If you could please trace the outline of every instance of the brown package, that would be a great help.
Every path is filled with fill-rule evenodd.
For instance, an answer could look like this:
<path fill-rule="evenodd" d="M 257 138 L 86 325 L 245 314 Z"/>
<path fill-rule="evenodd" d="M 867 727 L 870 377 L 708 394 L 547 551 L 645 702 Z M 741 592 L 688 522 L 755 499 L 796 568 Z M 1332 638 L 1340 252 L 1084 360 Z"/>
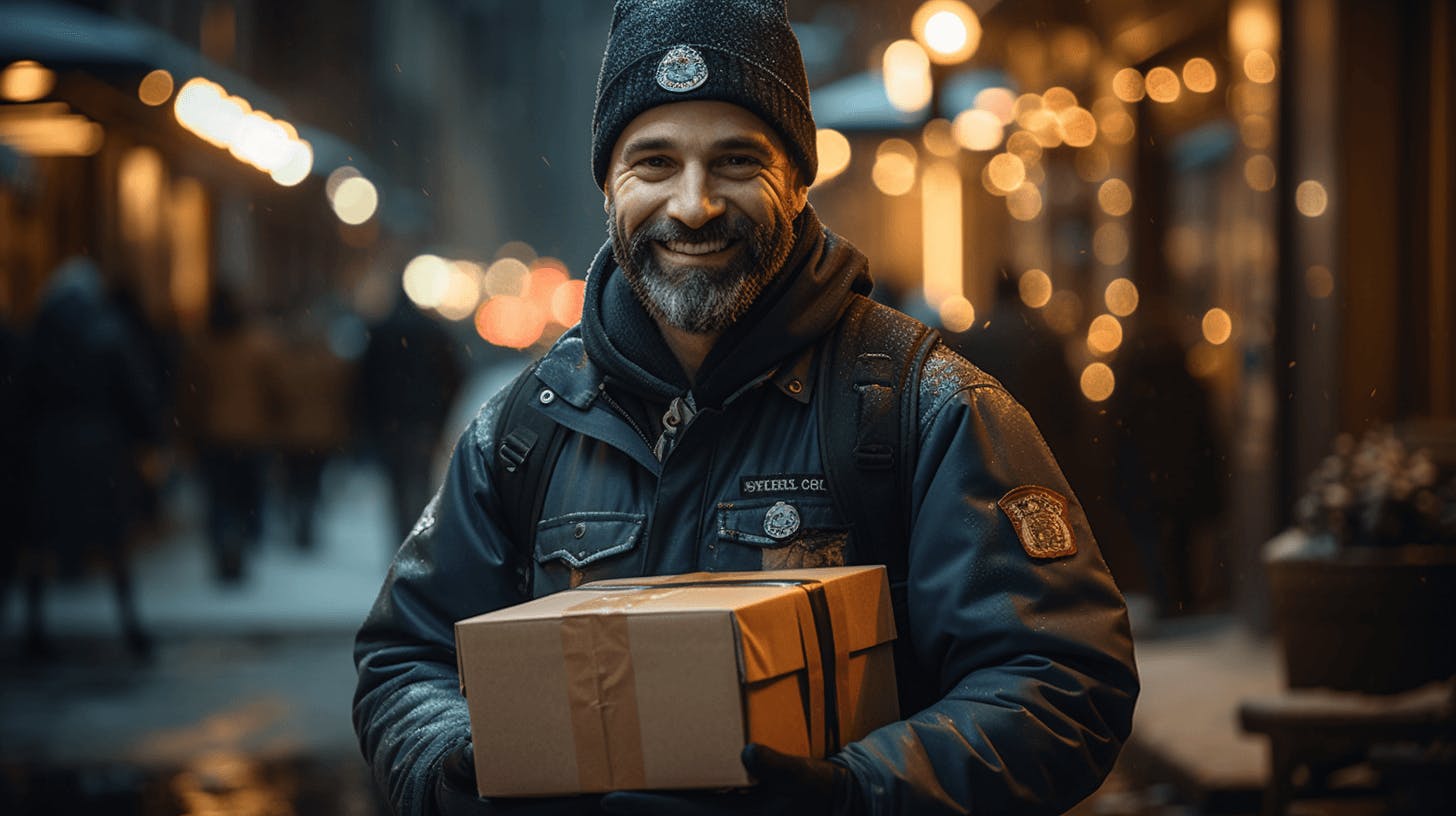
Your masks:
<path fill-rule="evenodd" d="M 455 629 L 462 689 L 468 698 L 480 795 L 504 797 L 564 795 L 638 789 L 717 788 L 752 784 L 738 757 L 745 743 L 756 742 L 795 755 L 823 757 L 899 717 L 891 642 L 896 634 L 883 566 L 730 573 L 708 573 L 601 581 L 458 622 Z"/>

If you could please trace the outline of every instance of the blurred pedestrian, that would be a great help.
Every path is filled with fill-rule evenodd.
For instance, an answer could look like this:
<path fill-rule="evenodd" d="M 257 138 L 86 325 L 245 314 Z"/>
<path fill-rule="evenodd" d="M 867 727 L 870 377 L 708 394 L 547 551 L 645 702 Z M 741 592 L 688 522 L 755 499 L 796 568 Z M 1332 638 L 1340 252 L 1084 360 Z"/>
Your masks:
<path fill-rule="evenodd" d="M 246 553 L 256 548 L 262 533 L 265 468 L 280 410 L 274 369 L 281 346 L 274 334 L 259 322 L 246 316 L 231 289 L 218 289 L 211 304 L 208 331 L 188 356 L 182 381 L 188 399 L 188 422 L 207 497 L 207 533 L 214 561 L 215 577 L 224 584 L 237 584 L 244 578 Z"/>
<path fill-rule="evenodd" d="M 291 334 L 285 353 L 278 357 L 275 375 L 279 393 L 279 420 L 276 431 L 283 476 L 283 515 L 294 540 L 300 549 L 312 549 L 316 536 L 316 521 L 323 469 L 331 456 L 342 451 L 350 436 L 349 400 L 351 395 L 353 372 L 351 366 L 333 352 L 324 338 L 315 332 Z"/>
<path fill-rule="evenodd" d="M 461 384 L 462 374 L 451 337 L 439 324 L 422 313 L 406 298 L 399 298 L 385 319 L 371 328 L 370 339 L 361 365 L 357 403 L 368 443 L 389 475 L 397 539 L 402 540 L 431 496 L 431 466 L 447 412 Z"/>
<path fill-rule="evenodd" d="M 27 483 L 23 468 L 24 452 L 21 416 L 20 371 L 22 355 L 22 336 L 6 322 L 4 316 L 0 314 L 0 519 L 4 520 L 0 525 L 0 622 L 8 608 L 9 592 L 14 583 L 23 539 L 28 527 L 25 517 Z"/>
<path fill-rule="evenodd" d="M 1188 372 L 1186 354 L 1171 307 L 1152 300 L 1137 312 L 1115 366 L 1117 388 L 1108 408 L 1121 427 L 1116 468 L 1118 495 L 1159 617 L 1171 617 L 1194 612 L 1198 601 L 1193 583 L 1194 545 L 1198 531 L 1218 516 L 1224 506 L 1224 445 L 1213 418 L 1208 389 Z"/>
<path fill-rule="evenodd" d="M 55 573 L 78 575 L 91 555 L 101 556 L 109 569 L 127 645 L 136 656 L 148 657 L 153 646 L 138 617 L 127 551 L 141 489 L 138 468 L 139 449 L 158 439 L 159 401 L 141 349 L 115 304 L 108 299 L 100 273 L 89 259 L 77 256 L 61 264 L 44 294 L 21 375 L 27 468 L 32 484 L 30 545 L 21 567 L 27 582 L 27 652 L 40 655 L 49 651 L 43 619 L 44 586 Z"/>

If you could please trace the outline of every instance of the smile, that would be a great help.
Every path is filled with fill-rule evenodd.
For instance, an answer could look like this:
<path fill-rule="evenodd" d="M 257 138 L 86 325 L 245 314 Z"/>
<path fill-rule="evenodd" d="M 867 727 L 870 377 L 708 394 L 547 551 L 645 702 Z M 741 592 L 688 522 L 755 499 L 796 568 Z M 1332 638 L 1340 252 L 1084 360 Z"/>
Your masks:
<path fill-rule="evenodd" d="M 670 252 L 675 254 L 699 258 L 719 254 L 732 247 L 735 242 L 727 239 L 720 239 L 716 241 L 706 242 L 671 241 L 659 242 L 657 244 Z"/>

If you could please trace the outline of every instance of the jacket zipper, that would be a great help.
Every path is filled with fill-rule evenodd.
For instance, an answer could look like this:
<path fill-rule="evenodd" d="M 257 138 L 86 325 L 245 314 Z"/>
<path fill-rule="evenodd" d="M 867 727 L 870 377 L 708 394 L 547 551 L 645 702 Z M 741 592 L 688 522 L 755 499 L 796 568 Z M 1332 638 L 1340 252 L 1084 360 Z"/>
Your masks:
<path fill-rule="evenodd" d="M 654 450 L 654 443 L 626 410 L 612 397 L 603 384 L 600 390 L 601 395 L 607 403 L 638 435 L 644 442 L 649 450 Z"/>

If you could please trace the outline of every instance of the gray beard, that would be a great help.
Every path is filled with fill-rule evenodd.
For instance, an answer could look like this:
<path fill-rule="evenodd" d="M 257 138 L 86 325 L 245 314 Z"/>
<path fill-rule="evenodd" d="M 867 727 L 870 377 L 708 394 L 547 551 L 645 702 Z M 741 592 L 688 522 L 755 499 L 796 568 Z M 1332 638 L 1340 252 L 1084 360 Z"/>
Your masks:
<path fill-rule="evenodd" d="M 695 231 L 665 218 L 643 224 L 629 237 L 625 239 L 617 218 L 615 203 L 608 206 L 608 229 L 615 258 L 637 299 L 656 321 L 693 334 L 721 333 L 744 316 L 767 286 L 781 270 L 793 246 L 795 237 L 792 221 L 780 210 L 769 224 L 755 224 L 744 215 L 723 216 Z M 661 264 L 653 248 L 655 242 L 676 240 L 711 241 L 721 237 L 740 242 L 734 257 L 722 268 L 668 265 Z"/>

